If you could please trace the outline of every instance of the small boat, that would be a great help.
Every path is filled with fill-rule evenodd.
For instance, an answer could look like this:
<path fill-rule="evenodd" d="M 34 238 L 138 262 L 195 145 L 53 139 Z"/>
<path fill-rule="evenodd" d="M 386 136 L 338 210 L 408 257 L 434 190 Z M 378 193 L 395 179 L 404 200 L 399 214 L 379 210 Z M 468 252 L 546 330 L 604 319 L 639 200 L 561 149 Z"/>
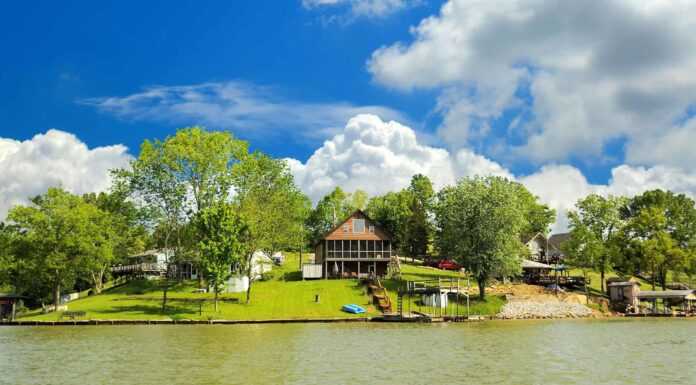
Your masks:
<path fill-rule="evenodd" d="M 358 314 L 366 312 L 365 311 L 365 309 L 360 306 L 353 304 L 346 304 L 348 305 L 343 305 L 341 309 L 342 311 L 354 314 Z"/>

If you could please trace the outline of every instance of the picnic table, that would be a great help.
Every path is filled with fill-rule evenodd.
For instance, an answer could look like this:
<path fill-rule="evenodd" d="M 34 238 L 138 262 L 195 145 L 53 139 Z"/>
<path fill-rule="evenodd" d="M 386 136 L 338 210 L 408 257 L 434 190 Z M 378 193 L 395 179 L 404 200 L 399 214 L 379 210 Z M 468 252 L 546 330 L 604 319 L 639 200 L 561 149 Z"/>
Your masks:
<path fill-rule="evenodd" d="M 75 320 L 76 317 L 83 317 L 87 314 L 86 313 L 85 311 L 65 311 L 60 313 L 59 319 L 62 320 L 64 316 L 65 317 L 72 319 L 70 320 Z"/>

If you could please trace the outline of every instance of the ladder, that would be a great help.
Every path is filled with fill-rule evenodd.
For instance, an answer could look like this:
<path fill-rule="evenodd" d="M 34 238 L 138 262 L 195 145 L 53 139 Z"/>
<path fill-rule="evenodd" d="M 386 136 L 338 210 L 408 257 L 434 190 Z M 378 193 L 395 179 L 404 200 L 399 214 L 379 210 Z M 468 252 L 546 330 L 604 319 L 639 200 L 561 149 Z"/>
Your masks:
<path fill-rule="evenodd" d="M 398 296 L 397 303 L 397 313 L 399 316 L 403 316 L 403 297 L 400 293 Z"/>

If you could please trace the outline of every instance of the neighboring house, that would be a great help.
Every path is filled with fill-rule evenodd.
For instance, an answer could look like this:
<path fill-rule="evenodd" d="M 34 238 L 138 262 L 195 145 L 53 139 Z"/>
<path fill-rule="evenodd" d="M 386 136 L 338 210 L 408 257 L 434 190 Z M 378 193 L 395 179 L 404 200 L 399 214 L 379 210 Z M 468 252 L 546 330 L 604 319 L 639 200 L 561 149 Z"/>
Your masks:
<path fill-rule="evenodd" d="M 252 280 L 256 280 L 260 278 L 264 273 L 271 271 L 274 264 L 275 264 L 274 259 L 270 256 L 263 250 L 257 250 L 252 254 L 251 262 Z M 274 253 L 273 257 L 277 257 L 279 253 Z"/>
<path fill-rule="evenodd" d="M 548 239 L 549 246 L 551 251 L 549 255 L 552 256 L 559 256 L 563 257 L 564 255 L 561 246 L 563 243 L 570 239 L 571 235 L 568 231 L 567 233 L 562 233 L 552 234 Z"/>
<path fill-rule="evenodd" d="M 372 276 L 387 276 L 388 266 L 393 253 L 392 247 L 393 237 L 386 231 L 369 218 L 363 211 L 357 210 L 317 242 L 315 246 L 315 265 L 311 265 L 307 268 L 319 273 L 321 278 L 352 278 Z M 318 274 L 314 276 L 304 278 L 318 278 Z"/>
<path fill-rule="evenodd" d="M 546 262 L 548 261 L 547 256 L 553 255 L 553 253 L 558 251 L 547 239 L 543 234 L 538 232 L 534 234 L 526 236 L 521 237 L 522 243 L 528 248 L 530 252 L 529 259 L 533 261 L 539 261 Z"/>
<path fill-rule="evenodd" d="M 111 270 L 114 275 L 138 275 L 148 277 L 160 277 L 165 275 L 167 270 L 168 261 L 174 257 L 172 252 L 167 256 L 163 250 L 152 249 L 130 256 L 125 259 L 125 264 L 121 265 L 112 266 Z M 198 269 L 192 264 L 187 262 L 177 264 L 172 266 L 172 271 L 180 274 L 183 279 L 198 279 Z"/>

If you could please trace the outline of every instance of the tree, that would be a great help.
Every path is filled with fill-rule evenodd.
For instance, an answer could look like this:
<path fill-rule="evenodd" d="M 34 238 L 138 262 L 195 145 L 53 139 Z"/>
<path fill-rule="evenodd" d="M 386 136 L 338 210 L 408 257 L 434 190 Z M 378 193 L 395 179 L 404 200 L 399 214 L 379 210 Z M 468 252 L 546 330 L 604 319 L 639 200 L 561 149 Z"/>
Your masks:
<path fill-rule="evenodd" d="M 527 224 L 522 231 L 522 235 L 539 233 L 546 234 L 550 231 L 549 227 L 555 220 L 556 214 L 555 210 L 550 208 L 548 205 L 539 203 L 539 198 L 535 196 L 520 183 L 515 182 L 517 193 L 523 207 L 524 214 L 527 220 Z"/>
<path fill-rule="evenodd" d="M 177 179 L 189 187 L 195 211 L 199 211 L 227 199 L 233 186 L 234 177 L 232 171 L 232 166 L 239 163 L 248 153 L 248 143 L 234 138 L 230 132 L 226 131 L 210 132 L 199 126 L 191 128 L 178 129 L 174 136 L 169 136 L 160 144 L 163 151 L 163 160 L 166 161 L 169 169 Z"/>
<path fill-rule="evenodd" d="M 350 207 L 347 202 L 348 197 L 340 187 L 336 187 L 332 192 L 328 194 L 318 202 L 314 210 L 309 214 L 308 223 L 309 230 L 313 239 L 316 240 L 332 229 L 337 226 L 339 221 L 350 214 Z"/>
<path fill-rule="evenodd" d="M 236 180 L 235 185 L 237 189 L 234 201 L 243 219 L 248 226 L 248 232 L 246 242 L 246 255 L 243 267 L 250 282 L 247 292 L 246 303 L 250 301 L 251 283 L 255 278 L 253 271 L 253 253 L 260 249 L 270 255 L 277 251 L 294 246 L 301 237 L 304 231 L 304 226 L 310 211 L 310 201 L 296 186 L 292 175 L 285 161 L 271 158 L 259 152 L 255 152 L 247 157 L 235 167 Z"/>
<path fill-rule="evenodd" d="M 435 208 L 435 215 L 438 232 L 436 244 L 440 251 L 458 261 L 474 275 L 478 282 L 480 299 L 485 299 L 485 288 L 495 273 L 506 277 L 520 271 L 520 256 L 524 251 L 524 247 L 520 241 L 519 234 L 528 223 L 524 215 L 523 205 L 517 192 L 517 185 L 504 178 L 490 176 L 485 178 L 478 177 L 463 179 L 455 186 L 445 188 L 438 193 L 438 202 Z"/>
<path fill-rule="evenodd" d="M 670 191 L 652 190 L 635 197 L 626 203 L 620 210 L 621 217 L 626 221 L 626 227 L 621 234 L 621 243 L 625 257 L 623 265 L 637 272 L 649 272 L 654 287 L 656 281 L 660 282 L 664 290 L 668 271 L 689 273 L 694 260 L 694 243 L 696 239 L 696 210 L 693 200 L 682 194 L 676 195 Z"/>
<path fill-rule="evenodd" d="M 569 224 L 572 236 L 566 241 L 561 244 L 561 248 L 565 254 L 566 262 L 570 265 L 580 269 L 583 275 L 585 283 L 584 288 L 587 299 L 589 302 L 589 295 L 587 287 L 587 274 L 592 271 L 597 271 L 600 265 L 598 262 L 603 255 L 606 254 L 604 243 L 584 224 L 578 214 L 573 211 L 568 212 Z"/>
<path fill-rule="evenodd" d="M 366 212 L 370 218 L 378 223 L 392 235 L 394 239 L 394 247 L 400 252 L 405 252 L 404 248 L 407 230 L 407 222 L 411 215 L 412 195 L 405 189 L 398 192 L 389 192 L 382 196 L 373 197 L 369 202 L 366 208 Z"/>
<path fill-rule="evenodd" d="M 222 202 L 199 211 L 193 221 L 200 240 L 198 244 L 201 254 L 201 264 L 204 268 L 206 280 L 213 288 L 215 294 L 214 305 L 216 313 L 218 309 L 218 299 L 221 286 L 228 280 L 231 274 L 231 266 L 242 261 L 244 257 L 244 241 L 247 237 L 248 227 L 234 211 L 231 203 Z"/>
<path fill-rule="evenodd" d="M 0 290 L 4 290 L 11 287 L 11 278 L 15 257 L 13 251 L 14 239 L 13 232 L 2 222 L 0 222 Z"/>
<path fill-rule="evenodd" d="M 95 284 L 94 289 L 96 293 L 101 292 L 103 280 L 107 272 L 107 268 L 116 261 L 122 261 L 127 257 L 146 249 L 146 244 L 150 241 L 148 231 L 141 222 L 148 216 L 147 210 L 138 210 L 135 204 L 128 200 L 128 191 L 118 184 L 114 184 L 109 192 L 91 193 L 82 195 L 84 201 L 97 207 L 108 215 L 101 225 L 104 229 L 108 229 L 111 252 L 94 261 L 96 263 L 90 271 L 91 279 Z"/>
<path fill-rule="evenodd" d="M 167 152 L 163 143 L 156 140 L 154 143 L 147 140 L 141 145 L 141 151 L 136 161 L 130 162 L 131 170 L 117 170 L 113 172 L 116 182 L 126 187 L 136 201 L 140 202 L 148 208 L 151 214 L 150 219 L 150 226 L 159 228 L 162 235 L 160 246 L 164 251 L 167 268 L 163 282 L 163 290 L 162 311 L 167 312 L 167 292 L 172 272 L 171 263 L 172 249 L 177 257 L 181 249 L 182 227 L 186 220 L 186 207 L 187 185 L 177 177 L 175 172 L 171 169 L 172 165 L 168 160 Z"/>
<path fill-rule="evenodd" d="M 417 196 L 413 195 L 411 199 L 409 214 L 404 229 L 404 240 L 402 248 L 406 256 L 414 257 L 427 254 L 430 242 L 431 230 L 432 230 L 426 209 Z"/>
<path fill-rule="evenodd" d="M 606 272 L 612 267 L 614 245 L 617 239 L 616 237 L 624 222 L 620 217 L 619 209 L 627 202 L 626 198 L 609 195 L 605 197 L 596 194 L 592 194 L 578 201 L 575 206 L 575 210 L 569 210 L 567 214 L 571 221 L 571 238 L 584 236 L 585 240 L 592 243 L 587 245 L 575 244 L 581 249 L 575 249 L 573 253 L 581 253 L 583 247 L 597 251 L 599 254 L 592 260 L 594 264 L 593 270 L 600 272 L 600 283 L 601 291 L 605 290 L 604 286 Z M 591 232 L 593 237 L 585 236 L 581 232 Z M 574 234 L 574 230 L 579 234 Z"/>
<path fill-rule="evenodd" d="M 412 193 L 423 207 L 424 207 L 426 211 L 431 209 L 431 206 L 435 195 L 432 183 L 428 177 L 424 175 L 420 174 L 415 174 L 412 178 L 408 191 Z"/>
<path fill-rule="evenodd" d="M 59 187 L 50 189 L 44 194 L 31 199 L 33 206 L 16 206 L 9 211 L 8 220 L 15 224 L 26 259 L 24 266 L 38 272 L 43 276 L 49 277 L 53 290 L 53 300 L 55 308 L 59 307 L 61 289 L 72 287 L 78 272 L 91 269 L 103 259 L 108 259 L 110 253 L 108 235 L 102 225 L 105 221 L 107 214 L 96 207 L 83 201 L 80 197 L 73 195 Z"/>
<path fill-rule="evenodd" d="M 367 204 L 369 197 L 365 191 L 359 189 L 348 195 L 347 200 L 348 200 L 347 204 L 351 211 L 360 210 L 364 210 Z"/>

